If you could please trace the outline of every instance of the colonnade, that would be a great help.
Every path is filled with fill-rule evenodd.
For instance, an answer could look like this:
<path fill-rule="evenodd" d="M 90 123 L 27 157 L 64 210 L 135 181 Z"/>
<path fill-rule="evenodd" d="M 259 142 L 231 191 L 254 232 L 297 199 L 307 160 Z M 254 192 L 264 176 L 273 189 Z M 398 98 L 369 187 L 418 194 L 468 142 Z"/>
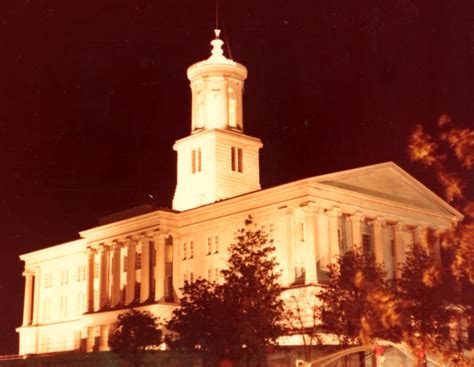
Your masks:
<path fill-rule="evenodd" d="M 87 247 L 86 304 L 86 312 L 116 307 L 120 304 L 128 305 L 135 302 L 143 303 L 150 301 L 160 301 L 165 295 L 165 247 L 166 237 L 161 235 L 151 237 L 129 238 L 121 241 L 116 240 L 109 244 L 102 243 L 96 246 Z M 139 281 L 140 287 L 138 296 L 136 287 L 137 281 L 136 277 L 137 247 L 140 243 L 141 249 L 140 254 L 141 258 L 140 277 Z M 96 306 L 94 300 L 95 285 L 97 285 L 98 297 L 98 303 Z M 96 277 L 95 271 L 96 263 L 99 263 L 98 282 L 93 281 Z M 125 298 L 121 297 L 123 286 L 125 291 Z M 122 261 L 124 252 L 126 256 L 126 263 Z M 122 274 L 126 269 L 125 279 L 122 278 Z"/>
<path fill-rule="evenodd" d="M 344 212 L 340 207 L 334 207 L 327 209 L 312 204 L 302 207 L 306 232 L 309 236 L 308 241 L 315 245 L 306 247 L 303 260 L 306 270 L 306 282 L 317 282 L 317 262 L 322 269 L 327 269 L 328 265 L 340 254 L 340 244 L 342 233 L 345 229 L 345 222 L 342 227 L 341 217 L 343 216 L 349 221 L 350 233 L 345 231 L 346 241 L 349 248 L 363 248 L 363 234 L 370 235 L 371 246 L 376 262 L 383 263 L 389 258 L 391 258 L 395 277 L 400 277 L 400 271 L 396 265 L 405 262 L 405 246 L 406 238 L 403 233 L 411 233 L 412 238 L 408 243 L 419 243 L 424 228 L 416 225 L 408 225 L 401 221 L 388 221 L 381 216 L 366 216 L 361 211 Z M 387 227 L 393 232 L 387 235 Z M 390 240 L 394 242 L 392 250 Z"/>

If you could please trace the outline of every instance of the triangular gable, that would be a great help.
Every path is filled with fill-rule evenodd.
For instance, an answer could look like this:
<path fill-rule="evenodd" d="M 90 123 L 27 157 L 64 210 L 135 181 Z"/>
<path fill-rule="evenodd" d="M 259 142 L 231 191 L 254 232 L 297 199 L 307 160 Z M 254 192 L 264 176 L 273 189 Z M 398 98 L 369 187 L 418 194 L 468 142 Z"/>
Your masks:
<path fill-rule="evenodd" d="M 374 165 L 317 177 L 313 178 L 319 183 L 360 193 L 425 209 L 432 211 L 438 212 L 443 215 L 454 216 L 462 220 L 462 214 L 394 163 L 392 161 L 380 164 Z"/>

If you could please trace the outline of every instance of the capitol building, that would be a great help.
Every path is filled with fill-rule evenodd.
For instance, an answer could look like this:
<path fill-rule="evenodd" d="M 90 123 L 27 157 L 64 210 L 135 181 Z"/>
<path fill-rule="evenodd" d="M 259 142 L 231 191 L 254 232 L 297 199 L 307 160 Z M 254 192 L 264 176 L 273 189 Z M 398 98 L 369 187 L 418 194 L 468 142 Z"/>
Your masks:
<path fill-rule="evenodd" d="M 168 318 L 179 303 L 180 289 L 186 281 L 193 282 L 197 277 L 219 282 L 228 255 L 227 248 L 236 238 L 246 219 L 251 214 L 255 225 L 272 239 L 276 248 L 276 257 L 282 272 L 281 283 L 284 288 L 319 284 L 327 278 L 328 266 L 338 255 L 355 246 L 374 254 L 376 261 L 383 263 L 389 277 L 399 276 L 396 264 L 404 262 L 406 250 L 419 239 L 425 229 L 448 229 L 463 218 L 460 213 L 394 163 L 388 162 L 304 179 L 265 189 L 260 187 L 259 152 L 263 145 L 260 139 L 245 134 L 242 98 L 247 71 L 246 67 L 224 56 L 222 49 L 223 42 L 216 30 L 210 57 L 189 67 L 187 71 L 192 97 L 191 134 L 175 142 L 173 148 L 177 153 L 177 183 L 171 209 L 155 209 L 145 206 L 102 218 L 98 226 L 79 232 L 79 239 L 23 254 L 25 287 L 22 325 L 17 328 L 20 342 L 19 355 L 78 350 L 87 352 L 108 350 L 108 342 L 118 315 L 131 307 L 150 311 L 162 319 Z"/>

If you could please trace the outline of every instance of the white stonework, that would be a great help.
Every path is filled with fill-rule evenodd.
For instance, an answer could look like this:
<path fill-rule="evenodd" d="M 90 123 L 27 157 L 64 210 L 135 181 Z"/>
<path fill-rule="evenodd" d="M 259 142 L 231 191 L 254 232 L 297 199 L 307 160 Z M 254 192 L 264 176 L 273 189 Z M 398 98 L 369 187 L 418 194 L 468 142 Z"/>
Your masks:
<path fill-rule="evenodd" d="M 250 214 L 254 218 L 256 226 L 267 233 L 276 246 L 276 256 L 282 272 L 281 283 L 285 287 L 310 284 L 316 286 L 323 280 L 327 267 L 337 255 L 355 246 L 367 246 L 395 277 L 396 262 L 404 262 L 406 249 L 419 238 L 421 231 L 426 228 L 447 229 L 463 218 L 461 214 L 395 164 L 391 162 L 305 179 L 262 190 L 259 183 L 259 150 L 262 146 L 260 140 L 244 134 L 241 107 L 243 82 L 247 74 L 245 67 L 226 58 L 219 52 L 222 41 L 216 38 L 212 55 L 207 61 L 193 65 L 188 71 L 193 93 L 193 109 L 192 132 L 189 136 L 177 141 L 174 147 L 178 154 L 177 186 L 172 210 L 161 209 L 96 227 L 79 233 L 80 239 L 19 256 L 25 264 L 25 290 L 22 326 L 17 328 L 20 338 L 20 355 L 55 351 L 78 350 L 88 351 L 107 350 L 107 341 L 118 315 L 131 306 L 151 311 L 165 320 L 177 305 L 184 281 L 201 278 L 219 281 L 221 271 L 226 265 L 229 245 L 235 241 L 235 234 Z M 236 103 L 235 121 L 229 122 L 229 89 L 223 90 L 230 82 Z M 204 121 L 197 116 L 200 83 L 211 83 L 204 89 Z M 193 172 L 192 149 L 201 148 L 200 169 Z M 211 108 L 207 105 L 215 97 Z M 241 153 L 231 147 L 243 149 Z M 239 172 L 239 159 L 243 164 Z"/>

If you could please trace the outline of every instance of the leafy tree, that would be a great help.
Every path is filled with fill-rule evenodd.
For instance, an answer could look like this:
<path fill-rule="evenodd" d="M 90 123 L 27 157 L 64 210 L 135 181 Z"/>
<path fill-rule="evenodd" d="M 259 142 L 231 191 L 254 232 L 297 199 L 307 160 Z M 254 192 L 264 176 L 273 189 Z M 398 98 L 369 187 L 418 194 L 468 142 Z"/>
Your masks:
<path fill-rule="evenodd" d="M 158 319 L 154 315 L 147 311 L 139 311 L 131 308 L 129 311 L 118 316 L 117 329 L 109 340 L 109 346 L 113 352 L 117 353 L 123 358 L 129 360 L 135 367 L 139 367 L 143 358 L 145 350 L 150 347 L 157 347 L 162 341 L 162 333 L 159 329 Z"/>
<path fill-rule="evenodd" d="M 437 354 L 444 359 L 455 363 L 461 367 L 463 358 L 459 353 L 459 341 L 458 336 L 453 334 L 452 326 L 454 321 L 458 320 L 462 314 L 462 308 L 452 302 L 456 299 L 457 290 L 456 283 L 454 283 L 448 268 L 444 267 L 437 257 L 432 255 L 422 244 L 416 244 L 407 254 L 406 262 L 402 265 L 402 276 L 398 283 L 398 298 L 401 306 L 399 311 L 403 333 L 403 340 L 415 351 L 425 351 Z"/>
<path fill-rule="evenodd" d="M 335 264 L 330 265 L 328 284 L 322 287 L 319 297 L 322 302 L 322 325 L 325 330 L 336 335 L 341 345 L 359 345 L 371 343 L 374 338 L 388 339 L 397 341 L 399 336 L 397 305 L 393 291 L 385 277 L 385 273 L 382 266 L 376 263 L 373 255 L 364 253 L 358 249 L 353 249 L 338 258 Z"/>
<path fill-rule="evenodd" d="M 284 331 L 283 324 L 283 302 L 279 297 L 281 290 L 278 284 L 279 273 L 275 270 L 277 263 L 273 256 L 274 246 L 261 231 L 254 231 L 251 217 L 248 218 L 245 229 L 241 230 L 236 243 L 229 247 L 228 269 L 222 271 L 223 282 L 219 283 L 199 280 L 182 288 L 183 296 L 180 309 L 175 310 L 167 328 L 177 334 L 169 341 L 172 347 L 183 350 L 201 350 L 208 363 L 215 364 L 220 360 L 244 361 L 248 366 L 252 363 L 260 363 L 268 349 Z"/>

